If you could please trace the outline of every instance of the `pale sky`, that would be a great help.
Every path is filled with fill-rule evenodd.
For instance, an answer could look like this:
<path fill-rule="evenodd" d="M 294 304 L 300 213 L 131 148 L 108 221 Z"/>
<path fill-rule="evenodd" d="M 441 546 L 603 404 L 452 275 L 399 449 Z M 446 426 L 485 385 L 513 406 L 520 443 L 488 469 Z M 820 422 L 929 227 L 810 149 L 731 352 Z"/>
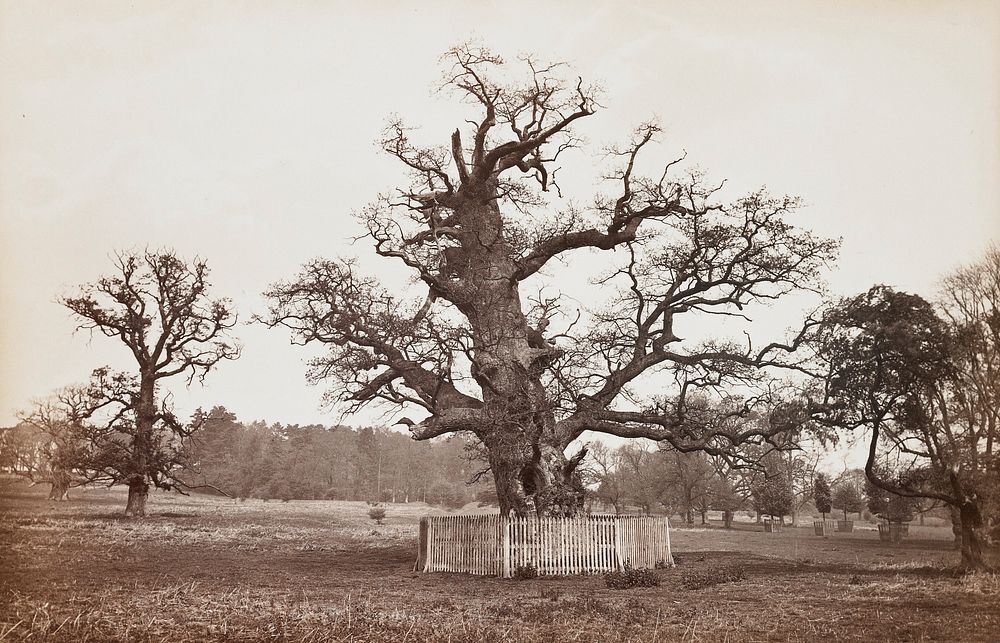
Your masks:
<path fill-rule="evenodd" d="M 575 163 L 591 167 L 601 146 L 624 140 L 635 125 L 656 116 L 666 130 L 650 161 L 666 162 L 685 149 L 689 160 L 740 193 L 765 184 L 774 192 L 797 194 L 808 204 L 797 221 L 823 235 L 843 237 L 842 258 L 828 279 L 834 293 L 853 294 L 879 282 L 930 296 L 938 278 L 1000 239 L 1000 6 L 993 2 L 614 2 L 386 2 L 376 9 L 353 2 L 0 2 L 0 425 L 10 425 L 31 400 L 66 384 L 83 382 L 96 366 L 130 367 L 127 349 L 107 338 L 73 333 L 74 321 L 55 298 L 109 271 L 114 250 L 164 246 L 209 260 L 215 294 L 232 297 L 244 321 L 264 308 L 259 293 L 315 256 L 360 255 L 365 266 L 395 280 L 399 266 L 370 259 L 369 246 L 348 241 L 359 232 L 350 214 L 405 177 L 373 144 L 389 116 L 396 112 L 421 128 L 421 141 L 443 143 L 466 114 L 447 97 L 433 92 L 441 52 L 471 37 L 511 58 L 523 51 L 570 62 L 575 73 L 604 86 L 603 110 L 577 128 L 594 146 Z M 287 333 L 240 325 L 244 356 L 210 374 L 204 387 L 171 386 L 180 414 L 221 403 L 244 419 L 331 424 L 340 418 L 318 407 L 323 388 L 306 386 L 303 363 L 310 352 L 289 345 Z M 777 310 L 771 322 L 791 327 L 797 320 Z M 574 200 L 588 201 L 586 181 L 577 180 Z"/>

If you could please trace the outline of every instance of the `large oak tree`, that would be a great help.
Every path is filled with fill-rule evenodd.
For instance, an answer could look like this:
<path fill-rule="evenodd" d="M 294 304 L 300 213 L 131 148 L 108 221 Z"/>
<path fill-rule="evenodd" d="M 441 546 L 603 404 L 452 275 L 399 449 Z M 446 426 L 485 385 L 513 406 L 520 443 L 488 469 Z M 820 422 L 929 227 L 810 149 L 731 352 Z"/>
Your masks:
<path fill-rule="evenodd" d="M 125 344 L 135 361 L 136 371 L 126 374 L 97 369 L 91 383 L 96 408 L 105 411 L 102 420 L 89 423 L 86 438 L 91 447 L 86 465 L 92 478 L 129 485 L 126 514 L 143 516 L 150 485 L 168 490 L 179 485 L 176 475 L 185 439 L 193 429 L 174 416 L 168 401 L 164 398 L 161 383 L 164 379 L 177 376 L 200 380 L 221 361 L 238 358 L 239 346 L 229 335 L 237 320 L 230 300 L 209 298 L 208 266 L 202 258 L 186 261 L 170 251 L 147 251 L 139 253 L 127 252 L 116 255 L 115 273 L 81 287 L 78 295 L 64 297 L 61 302 L 81 320 L 78 328 L 94 331 Z"/>
<path fill-rule="evenodd" d="M 476 435 L 486 449 L 502 512 L 574 513 L 582 503 L 582 488 L 575 473 L 585 451 L 567 454 L 568 447 L 586 431 L 667 441 L 676 449 L 725 453 L 733 444 L 774 435 L 789 427 L 783 422 L 745 427 L 735 421 L 763 398 L 748 387 L 760 383 L 761 369 L 783 363 L 797 342 L 762 346 L 722 341 L 685 341 L 673 332 L 679 318 L 744 314 L 747 306 L 815 285 L 821 267 L 835 256 L 837 243 L 792 227 L 785 219 L 798 208 L 798 200 L 759 191 L 725 204 L 718 199 L 719 186 L 708 185 L 698 172 L 674 179 L 675 162 L 650 177 L 640 175 L 640 159 L 660 130 L 653 124 L 642 125 L 625 145 L 609 150 L 608 185 L 614 193 L 598 195 L 586 206 L 563 200 L 556 165 L 582 143 L 577 131 L 599 111 L 595 90 L 579 79 L 564 80 L 564 68 L 525 57 L 512 66 L 488 50 L 462 45 L 446 52 L 444 88 L 472 107 L 472 115 L 437 146 L 418 146 L 402 121 L 391 122 L 380 144 L 408 171 L 411 181 L 396 193 L 380 197 L 360 214 L 377 254 L 410 271 L 427 295 L 411 301 L 395 296 L 349 261 L 314 260 L 291 280 L 275 284 L 267 293 L 271 303 L 265 322 L 291 329 L 295 342 L 327 344 L 329 351 L 312 363 L 311 379 L 335 381 L 333 395 L 354 410 L 377 400 L 424 410 L 418 422 L 403 418 L 417 440 L 463 431 Z M 594 288 L 615 292 L 607 307 L 576 318 L 553 298 L 533 297 L 552 264 L 583 262 L 596 250 L 608 268 Z M 719 393 L 728 384 L 739 384 L 745 393 L 738 399 Z"/>

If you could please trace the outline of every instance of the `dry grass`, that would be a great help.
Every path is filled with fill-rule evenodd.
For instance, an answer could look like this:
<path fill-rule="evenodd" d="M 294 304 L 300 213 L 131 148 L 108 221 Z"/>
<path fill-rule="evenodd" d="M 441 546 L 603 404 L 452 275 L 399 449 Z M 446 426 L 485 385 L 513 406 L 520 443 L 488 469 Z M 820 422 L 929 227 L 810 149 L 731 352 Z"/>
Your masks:
<path fill-rule="evenodd" d="M 1000 581 L 995 575 L 957 573 L 947 529 L 931 528 L 899 548 L 881 544 L 872 532 L 817 539 L 805 527 L 767 535 L 745 524 L 739 530 L 675 529 L 671 537 L 680 562 L 674 569 L 657 570 L 660 586 L 622 591 L 607 590 L 601 577 L 543 578 L 517 582 L 452 574 L 413 574 L 416 524 L 421 514 L 444 513 L 421 505 L 387 505 L 386 525 L 375 526 L 364 503 L 235 501 L 160 495 L 151 498 L 152 517 L 139 521 L 121 519 L 122 492 L 86 490 L 64 505 L 45 502 L 43 489 L 0 488 L 0 641 L 365 641 L 574 641 L 953 640 L 991 640 L 1000 629 Z"/>

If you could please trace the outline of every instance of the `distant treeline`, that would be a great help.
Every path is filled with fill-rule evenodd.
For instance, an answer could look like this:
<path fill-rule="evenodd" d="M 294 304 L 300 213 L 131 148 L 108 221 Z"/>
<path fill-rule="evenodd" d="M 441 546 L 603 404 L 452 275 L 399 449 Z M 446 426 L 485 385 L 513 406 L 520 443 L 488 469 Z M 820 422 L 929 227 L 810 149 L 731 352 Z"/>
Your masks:
<path fill-rule="evenodd" d="M 263 421 L 243 422 L 222 406 L 207 412 L 199 410 L 192 419 L 192 426 L 199 426 L 184 446 L 184 468 L 179 475 L 188 486 L 198 491 L 227 494 L 235 498 L 292 499 L 323 499 L 404 502 L 420 501 L 450 507 L 460 507 L 473 500 L 490 500 L 492 483 L 467 484 L 486 465 L 473 459 L 464 439 L 458 436 L 449 439 L 415 442 L 408 435 L 383 428 L 354 428 L 341 426 L 269 424 Z M 0 469 L 12 472 L 28 469 L 33 459 L 44 457 L 46 436 L 23 423 L 0 431 Z"/>

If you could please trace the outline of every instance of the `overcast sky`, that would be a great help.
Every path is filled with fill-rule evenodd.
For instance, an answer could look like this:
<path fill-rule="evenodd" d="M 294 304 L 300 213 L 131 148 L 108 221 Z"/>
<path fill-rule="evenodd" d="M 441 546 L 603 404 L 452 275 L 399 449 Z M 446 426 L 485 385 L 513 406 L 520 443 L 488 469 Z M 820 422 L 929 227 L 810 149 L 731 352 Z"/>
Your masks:
<path fill-rule="evenodd" d="M 32 398 L 83 380 L 96 365 L 129 368 L 127 349 L 106 338 L 73 332 L 74 322 L 55 298 L 109 271 L 114 250 L 164 246 L 209 260 L 215 293 L 234 298 L 244 320 L 264 308 L 259 292 L 315 256 L 366 255 L 368 246 L 348 241 L 359 232 L 350 215 L 404 176 L 372 143 L 393 112 L 420 126 L 424 141 L 446 143 L 462 112 L 433 88 L 441 73 L 437 57 L 451 46 L 472 37 L 512 58 L 521 51 L 570 62 L 575 73 L 602 85 L 604 109 L 579 126 L 594 148 L 575 162 L 592 166 L 600 146 L 624 140 L 634 126 L 655 116 L 665 128 L 655 158 L 664 162 L 686 149 L 689 160 L 739 193 L 765 184 L 775 192 L 797 194 L 808 204 L 798 221 L 824 235 L 843 237 L 842 258 L 828 278 L 834 293 L 851 294 L 879 282 L 930 296 L 940 275 L 978 257 L 1000 234 L 1000 4 L 993 2 L 614 2 L 461 2 L 381 3 L 376 9 L 353 2 L 0 2 L 0 425 L 9 425 Z M 178 412 L 222 403 L 243 419 L 328 424 L 340 419 L 318 407 L 322 389 L 304 385 L 306 351 L 289 346 L 287 333 L 240 326 L 245 355 L 210 374 L 205 387 L 172 386 Z"/>

